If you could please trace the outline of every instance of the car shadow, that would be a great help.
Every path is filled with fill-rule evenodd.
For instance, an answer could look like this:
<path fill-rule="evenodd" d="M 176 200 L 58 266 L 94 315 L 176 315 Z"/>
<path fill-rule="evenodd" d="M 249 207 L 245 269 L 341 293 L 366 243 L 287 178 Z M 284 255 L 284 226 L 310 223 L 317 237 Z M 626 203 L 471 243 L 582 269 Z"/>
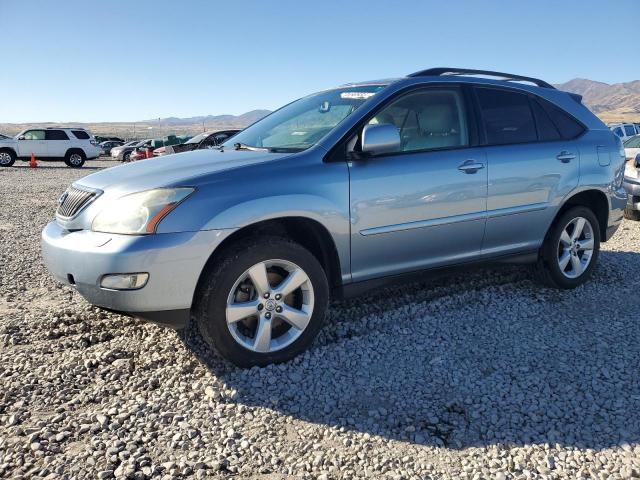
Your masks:
<path fill-rule="evenodd" d="M 183 334 L 183 341 L 216 377 L 209 392 L 219 401 L 272 409 L 300 420 L 417 444 L 459 448 L 494 445 L 558 444 L 598 450 L 640 440 L 640 374 L 640 327 L 637 321 L 640 303 L 635 292 L 639 282 L 628 274 L 640 270 L 640 253 L 603 251 L 593 281 L 570 292 L 544 288 L 533 282 L 529 270 L 521 267 L 496 268 L 379 290 L 363 297 L 331 304 L 324 329 L 309 351 L 284 364 L 242 370 L 231 365 L 205 349 L 198 334 L 191 329 Z"/>
<path fill-rule="evenodd" d="M 71 167 L 66 166 L 64 163 L 60 164 L 47 164 L 43 161 L 38 161 L 38 166 L 34 169 L 70 169 Z M 75 170 L 101 170 L 107 167 L 87 166 L 86 164 L 80 167 Z M 28 161 L 21 165 L 16 162 L 13 166 L 7 168 L 26 169 L 30 169 Z"/>

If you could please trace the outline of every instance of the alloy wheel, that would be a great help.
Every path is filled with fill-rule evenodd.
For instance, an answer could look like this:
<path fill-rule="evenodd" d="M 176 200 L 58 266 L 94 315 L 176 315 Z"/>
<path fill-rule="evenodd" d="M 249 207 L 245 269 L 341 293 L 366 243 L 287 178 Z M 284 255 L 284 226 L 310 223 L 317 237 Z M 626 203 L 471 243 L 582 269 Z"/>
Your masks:
<path fill-rule="evenodd" d="M 81 155 L 77 153 L 72 153 L 69 158 L 69 162 L 74 166 L 79 166 L 81 163 L 82 165 L 82 157 Z"/>
<path fill-rule="evenodd" d="M 304 270 L 295 264 L 286 260 L 274 259 L 257 263 L 247 270 L 236 280 L 228 296 L 226 310 L 226 321 L 230 332 L 235 340 L 246 349 L 261 353 L 270 353 L 287 347 L 300 337 L 311 320 L 314 306 L 314 291 L 310 279 Z"/>
<path fill-rule="evenodd" d="M 593 229 L 592 225 L 586 218 L 580 217 L 575 217 L 565 227 L 562 232 L 559 239 L 557 260 L 561 272 L 568 278 L 574 279 L 580 277 L 590 265 L 592 259 L 594 246 Z"/>
<path fill-rule="evenodd" d="M 11 163 L 12 159 L 11 155 L 9 153 L 5 152 L 0 152 L 0 165 L 8 165 Z"/>

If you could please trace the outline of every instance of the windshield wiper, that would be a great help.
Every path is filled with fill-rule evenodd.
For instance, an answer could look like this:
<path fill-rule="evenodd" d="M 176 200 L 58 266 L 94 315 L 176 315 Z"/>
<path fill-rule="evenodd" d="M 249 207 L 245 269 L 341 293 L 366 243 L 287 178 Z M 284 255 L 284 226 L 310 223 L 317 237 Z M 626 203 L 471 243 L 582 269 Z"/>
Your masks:
<path fill-rule="evenodd" d="M 259 151 L 268 152 L 272 151 L 269 148 L 252 146 L 242 143 L 235 143 L 234 146 L 235 150 L 240 150 Z"/>

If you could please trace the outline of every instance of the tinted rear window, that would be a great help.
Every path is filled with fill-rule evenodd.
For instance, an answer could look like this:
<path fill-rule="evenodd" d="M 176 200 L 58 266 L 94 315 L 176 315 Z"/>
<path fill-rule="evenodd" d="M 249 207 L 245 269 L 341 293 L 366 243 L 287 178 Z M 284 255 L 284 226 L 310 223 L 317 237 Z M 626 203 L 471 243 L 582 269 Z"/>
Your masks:
<path fill-rule="evenodd" d="M 563 139 L 574 139 L 583 133 L 585 129 L 580 123 L 567 113 L 549 102 L 542 99 L 538 99 L 541 105 L 547 113 L 558 129 Z"/>
<path fill-rule="evenodd" d="M 87 132 L 80 130 L 73 130 L 73 135 L 78 139 L 80 139 L 85 140 L 90 138 L 89 134 Z"/>
<path fill-rule="evenodd" d="M 635 129 L 636 128 L 632 125 L 625 125 L 624 127 L 626 135 L 628 136 L 632 136 L 636 134 Z"/>
<path fill-rule="evenodd" d="M 537 99 L 532 99 L 531 104 L 535 119 L 538 132 L 538 139 L 541 141 L 550 141 L 559 140 L 562 138 L 559 131 L 546 112 L 541 106 Z"/>
<path fill-rule="evenodd" d="M 476 89 L 488 145 L 496 145 L 535 142 L 537 138 L 535 124 L 527 95 L 509 91 L 485 88 Z"/>
<path fill-rule="evenodd" d="M 65 132 L 61 130 L 46 130 L 45 135 L 45 139 L 48 140 L 69 140 L 69 138 Z"/>

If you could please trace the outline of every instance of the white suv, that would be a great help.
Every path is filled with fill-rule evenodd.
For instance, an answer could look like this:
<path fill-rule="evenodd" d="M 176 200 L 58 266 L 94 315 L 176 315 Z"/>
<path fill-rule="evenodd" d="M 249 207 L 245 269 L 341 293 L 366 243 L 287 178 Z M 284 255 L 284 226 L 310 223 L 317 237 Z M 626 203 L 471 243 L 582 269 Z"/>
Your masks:
<path fill-rule="evenodd" d="M 23 131 L 11 139 L 0 139 L 0 167 L 12 166 L 16 159 L 29 160 L 32 154 L 39 160 L 64 160 L 67 166 L 75 168 L 81 167 L 87 159 L 97 158 L 101 151 L 91 133 L 81 128 L 36 128 Z"/>
<path fill-rule="evenodd" d="M 637 130 L 636 125 L 632 123 L 623 123 L 617 124 L 608 125 L 615 135 L 619 137 L 623 142 L 636 135 L 640 133 L 640 130 Z"/>

